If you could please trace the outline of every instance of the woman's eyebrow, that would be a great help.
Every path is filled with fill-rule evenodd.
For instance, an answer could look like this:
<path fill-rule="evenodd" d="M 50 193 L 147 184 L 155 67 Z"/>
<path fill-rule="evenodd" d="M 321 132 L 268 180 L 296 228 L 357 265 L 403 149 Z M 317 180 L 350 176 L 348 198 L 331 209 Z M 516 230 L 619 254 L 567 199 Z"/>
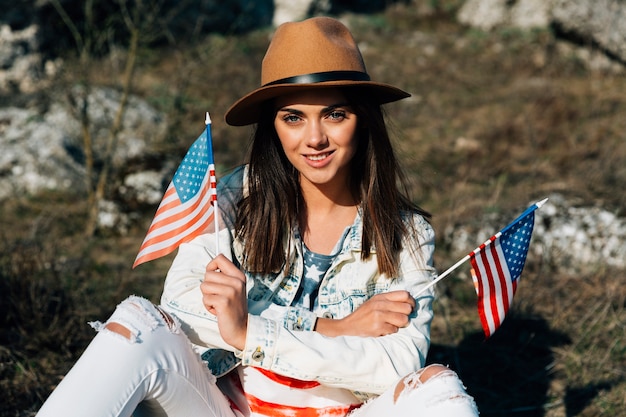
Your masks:
<path fill-rule="evenodd" d="M 321 113 L 325 113 L 341 107 L 346 107 L 350 105 L 347 103 L 338 103 L 336 104 L 332 104 L 325 107 L 319 112 Z M 296 109 L 288 107 L 278 108 L 277 112 L 287 112 L 302 115 L 303 111 Z"/>
<path fill-rule="evenodd" d="M 323 113 L 331 111 L 337 108 L 346 107 L 350 105 L 347 103 L 339 103 L 337 104 L 330 105 L 321 110 Z"/>
<path fill-rule="evenodd" d="M 278 109 L 277 112 L 285 112 L 292 113 L 300 115 L 304 113 L 303 112 L 297 109 L 295 109 L 287 107 L 283 107 Z"/>

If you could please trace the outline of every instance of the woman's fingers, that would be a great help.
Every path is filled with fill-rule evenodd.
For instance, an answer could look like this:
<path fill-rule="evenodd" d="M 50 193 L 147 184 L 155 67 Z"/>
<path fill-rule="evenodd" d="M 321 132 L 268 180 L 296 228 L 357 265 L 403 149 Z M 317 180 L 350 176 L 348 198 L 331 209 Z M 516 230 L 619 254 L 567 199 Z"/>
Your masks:
<path fill-rule="evenodd" d="M 213 314 L 216 314 L 215 310 L 222 311 L 237 306 L 242 303 L 242 296 L 245 296 L 245 284 L 237 277 L 230 276 L 220 272 L 212 272 L 205 275 L 205 279 L 201 285 L 201 291 L 203 295 L 203 301 L 208 310 Z"/>
<path fill-rule="evenodd" d="M 415 300 L 408 293 L 404 294 L 404 291 L 396 291 L 398 292 L 390 293 L 380 294 L 371 298 L 367 303 L 371 303 L 371 307 L 379 311 L 386 311 L 400 313 L 407 315 L 411 314 L 411 313 L 415 307 Z M 403 293 L 401 294 L 395 294 L 397 293 Z"/>
<path fill-rule="evenodd" d="M 379 294 L 371 298 L 353 312 L 348 316 L 341 320 L 333 328 L 334 335 L 380 336 L 397 332 L 400 328 L 405 327 L 410 323 L 410 316 L 415 307 L 415 301 L 407 291 L 394 291 L 392 292 Z M 324 328 L 328 324 L 324 322 Z"/>
<path fill-rule="evenodd" d="M 220 254 L 209 262 L 206 267 L 205 272 L 220 272 L 230 276 L 237 277 L 244 281 L 245 281 L 245 277 L 238 267 L 225 257 L 224 255 Z"/>
<path fill-rule="evenodd" d="M 406 304 L 410 306 L 411 310 L 415 308 L 415 300 L 408 291 L 400 290 L 397 291 L 393 291 L 385 293 L 377 294 L 369 300 L 383 299 L 385 300 L 402 304 Z"/>
<path fill-rule="evenodd" d="M 209 312 L 217 317 L 219 330 L 223 340 L 238 349 L 243 349 L 247 328 L 247 303 L 245 275 L 230 261 L 220 254 L 207 265 L 204 280 L 200 287 L 203 297 L 203 304 Z"/>

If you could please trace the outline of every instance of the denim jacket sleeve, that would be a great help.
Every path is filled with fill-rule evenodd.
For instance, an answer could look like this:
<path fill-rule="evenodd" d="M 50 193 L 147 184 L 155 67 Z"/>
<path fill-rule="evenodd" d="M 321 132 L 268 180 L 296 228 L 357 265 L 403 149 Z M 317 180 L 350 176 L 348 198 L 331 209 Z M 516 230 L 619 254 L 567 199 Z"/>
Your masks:
<path fill-rule="evenodd" d="M 239 355 L 243 364 L 264 368 L 286 376 L 303 380 L 314 380 L 333 387 L 349 389 L 361 397 L 366 397 L 370 394 L 380 394 L 407 374 L 423 367 L 430 342 L 430 325 L 433 316 L 432 311 L 433 291 L 429 290 L 416 296 L 416 308 L 409 325 L 396 333 L 381 337 L 326 337 L 316 332 L 304 332 L 294 331 L 264 317 L 250 316 L 245 349 Z M 375 257 L 369 261 L 355 261 L 361 274 L 374 276 L 376 281 L 368 280 L 367 287 L 347 285 L 336 290 L 338 305 L 350 304 L 353 311 L 375 293 L 404 289 L 415 295 L 433 280 L 436 274 L 432 264 L 434 245 L 434 231 L 421 217 L 417 226 L 421 233 L 418 255 L 406 250 L 401 253 L 401 276 L 390 282 L 387 278 L 378 276 Z M 349 282 L 351 278 L 342 277 L 337 282 Z M 336 310 L 339 316 L 350 313 Z"/>
<path fill-rule="evenodd" d="M 167 275 L 161 299 L 161 305 L 169 312 L 176 316 L 181 323 L 182 328 L 192 343 L 201 346 L 230 350 L 234 349 L 223 341 L 218 330 L 216 317 L 208 312 L 204 306 L 200 286 L 204 278 L 205 267 L 214 256 L 215 244 L 213 234 L 204 234 L 189 242 L 181 245 Z M 228 240 L 221 236 L 220 247 L 228 247 Z"/>
<path fill-rule="evenodd" d="M 235 349 L 224 342 L 219 333 L 216 317 L 207 311 L 202 301 L 200 286 L 204 278 L 205 267 L 215 255 L 215 234 L 204 234 L 189 242 L 181 245 L 167 275 L 161 299 L 162 306 L 168 311 L 176 316 L 181 322 L 182 327 L 192 343 L 201 346 L 235 351 Z M 316 318 L 314 313 L 300 308 L 272 304 L 265 306 L 262 310 L 249 303 L 249 309 L 258 315 L 288 328 L 297 328 L 301 330 L 313 330 Z M 231 248 L 230 233 L 223 229 L 220 233 L 220 248 Z M 224 251 L 224 255 L 233 261 L 233 255 Z M 253 286 L 250 282 L 252 278 L 248 277 L 248 289 Z"/>
<path fill-rule="evenodd" d="M 178 252 L 168 272 L 161 298 L 162 306 L 177 317 L 190 340 L 196 345 L 233 351 L 232 347 L 226 344 L 220 336 L 215 316 L 209 313 L 203 305 L 200 285 L 203 280 L 206 265 L 216 256 L 216 238 L 213 230 L 212 233 L 202 234 L 191 241 L 180 245 Z M 221 181 L 218 186 L 218 195 L 221 219 L 221 228 L 219 234 L 219 248 L 224 255 L 236 264 L 238 261 L 232 251 L 233 245 L 233 235 L 236 206 L 243 193 L 244 167 L 240 167 Z M 249 304 L 250 310 L 258 310 L 258 314 L 290 328 L 298 327 L 302 330 L 312 330 L 315 323 L 315 313 L 298 308 L 273 304 L 261 309 Z M 248 277 L 248 289 L 253 287 L 252 278 Z"/>

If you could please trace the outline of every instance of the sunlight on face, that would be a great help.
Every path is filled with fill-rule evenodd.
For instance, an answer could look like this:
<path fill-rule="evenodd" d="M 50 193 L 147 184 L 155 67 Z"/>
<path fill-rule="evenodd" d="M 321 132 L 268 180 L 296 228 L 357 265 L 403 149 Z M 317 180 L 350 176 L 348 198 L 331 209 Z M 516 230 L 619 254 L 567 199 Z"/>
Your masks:
<path fill-rule="evenodd" d="M 352 108 L 347 103 L 346 97 L 337 89 L 317 89 L 292 94 L 276 99 L 277 112 L 274 121 L 275 128 L 287 158 L 299 172 L 302 187 L 307 183 L 316 186 L 345 186 L 349 178 L 349 166 L 357 148 L 357 141 L 355 133 L 357 129 L 357 117 Z"/>

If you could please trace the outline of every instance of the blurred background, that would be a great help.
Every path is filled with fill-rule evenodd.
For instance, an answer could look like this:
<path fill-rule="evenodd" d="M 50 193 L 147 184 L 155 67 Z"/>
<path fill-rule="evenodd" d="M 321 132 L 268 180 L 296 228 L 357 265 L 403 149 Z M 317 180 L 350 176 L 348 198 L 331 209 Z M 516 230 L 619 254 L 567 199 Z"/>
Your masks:
<path fill-rule="evenodd" d="M 251 129 L 228 127 L 222 115 L 235 100 L 259 85 L 261 60 L 276 24 L 315 15 L 336 16 L 354 31 L 372 78 L 410 91 L 412 98 L 385 106 L 389 123 L 415 202 L 432 213 L 437 239 L 436 267 L 442 272 L 512 220 L 529 205 L 548 196 L 550 200 L 538 211 L 531 246 L 512 309 L 498 332 L 485 341 L 476 310 L 476 296 L 466 264 L 439 284 L 428 361 L 448 364 L 459 373 L 485 416 L 626 416 L 626 132 L 626 2 L 622 0 L 263 0 L 25 0 L 0 2 L 0 405 L 0 416 L 32 416 L 94 336 L 87 322 L 105 319 L 125 296 L 136 293 L 157 302 L 173 255 L 130 269 L 162 194 L 186 151 L 204 129 L 204 112 L 211 112 L 217 179 L 245 160 Z"/>

